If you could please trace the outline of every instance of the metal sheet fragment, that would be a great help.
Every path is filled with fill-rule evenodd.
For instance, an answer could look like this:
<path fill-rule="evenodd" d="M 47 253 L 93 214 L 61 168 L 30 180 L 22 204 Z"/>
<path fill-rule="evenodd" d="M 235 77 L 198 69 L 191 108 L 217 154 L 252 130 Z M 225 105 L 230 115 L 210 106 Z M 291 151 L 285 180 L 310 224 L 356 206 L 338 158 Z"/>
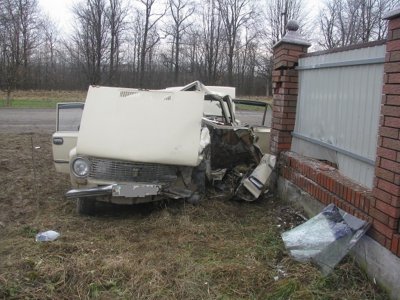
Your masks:
<path fill-rule="evenodd" d="M 317 265 L 324 275 L 329 274 L 334 268 L 369 229 L 370 223 L 362 220 L 337 208 L 334 204 L 330 204 L 317 215 L 306 222 L 282 234 L 282 238 L 286 248 L 294 259 L 303 262 L 310 261 Z"/>

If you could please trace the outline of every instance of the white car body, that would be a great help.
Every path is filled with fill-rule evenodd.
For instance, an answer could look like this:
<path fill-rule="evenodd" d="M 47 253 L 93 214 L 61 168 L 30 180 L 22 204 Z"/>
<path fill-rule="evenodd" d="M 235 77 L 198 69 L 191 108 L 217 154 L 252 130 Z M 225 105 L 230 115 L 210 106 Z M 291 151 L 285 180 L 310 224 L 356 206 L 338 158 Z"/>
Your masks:
<path fill-rule="evenodd" d="M 253 167 L 261 161 L 261 151 L 256 142 L 269 140 L 269 132 L 260 129 L 254 130 L 239 124 L 235 117 L 235 107 L 231 97 L 235 95 L 235 89 L 231 87 L 206 87 L 197 81 L 184 87 L 170 88 L 163 90 L 144 90 L 93 86 L 89 87 L 86 103 L 59 104 L 57 111 L 57 130 L 53 135 L 53 155 L 57 171 L 70 174 L 73 189 L 65 195 L 70 198 L 78 198 L 78 211 L 88 213 L 95 201 L 104 201 L 123 204 L 131 204 L 158 200 L 163 197 L 178 198 L 189 198 L 203 192 L 205 173 L 210 180 L 221 168 L 228 170 L 242 160 Z"/>

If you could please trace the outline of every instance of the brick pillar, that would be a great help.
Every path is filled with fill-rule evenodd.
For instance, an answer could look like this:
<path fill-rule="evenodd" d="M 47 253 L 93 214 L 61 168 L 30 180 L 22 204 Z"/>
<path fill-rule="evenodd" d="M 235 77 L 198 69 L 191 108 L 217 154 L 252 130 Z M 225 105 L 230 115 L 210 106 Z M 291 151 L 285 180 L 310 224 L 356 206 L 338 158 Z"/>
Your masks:
<path fill-rule="evenodd" d="M 400 205 L 400 6 L 397 9 L 387 14 L 385 18 L 389 20 L 388 29 L 388 34 L 386 48 L 386 56 L 384 68 L 384 80 L 379 131 L 376 163 L 375 170 L 375 179 L 373 191 L 374 199 L 369 212 L 374 219 L 371 235 L 379 242 L 388 248 L 395 254 L 400 256 L 399 231 Z"/>
<path fill-rule="evenodd" d="M 273 102 L 272 125 L 270 149 L 273 154 L 277 155 L 280 151 L 290 150 L 292 138 L 291 134 L 294 129 L 298 90 L 298 71 L 294 68 L 297 66 L 300 55 L 306 53 L 308 48 L 311 44 L 306 41 L 297 31 L 299 27 L 295 21 L 289 21 L 287 27 L 287 33 L 280 41 L 273 46 L 273 71 L 272 75 L 273 91 Z"/>

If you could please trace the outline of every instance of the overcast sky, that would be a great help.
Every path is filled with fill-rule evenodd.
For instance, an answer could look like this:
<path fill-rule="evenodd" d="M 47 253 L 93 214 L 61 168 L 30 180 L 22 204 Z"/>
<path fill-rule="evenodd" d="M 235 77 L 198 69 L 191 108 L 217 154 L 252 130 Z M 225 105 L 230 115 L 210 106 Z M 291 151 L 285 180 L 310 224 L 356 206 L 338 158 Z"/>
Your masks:
<path fill-rule="evenodd" d="M 71 29 L 72 17 L 71 10 L 72 4 L 77 0 L 38 0 L 40 6 L 43 12 L 49 16 L 55 23 L 59 25 L 60 29 L 64 31 L 68 31 Z"/>
<path fill-rule="evenodd" d="M 75 2 L 79 2 L 79 0 L 38 0 L 39 4 L 42 9 L 60 28 L 60 30 L 66 33 L 70 32 L 72 28 L 72 24 L 73 20 L 71 12 L 71 8 Z M 307 9 L 310 13 L 310 17 L 315 15 L 324 0 L 307 0 L 305 2 L 308 7 Z"/>

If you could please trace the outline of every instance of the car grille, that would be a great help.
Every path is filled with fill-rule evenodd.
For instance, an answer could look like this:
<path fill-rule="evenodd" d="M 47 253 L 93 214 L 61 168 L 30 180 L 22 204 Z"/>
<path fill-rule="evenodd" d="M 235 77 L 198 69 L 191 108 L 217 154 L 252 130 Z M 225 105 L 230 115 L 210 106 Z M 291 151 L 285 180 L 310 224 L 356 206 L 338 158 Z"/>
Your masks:
<path fill-rule="evenodd" d="M 125 182 L 144 182 L 148 183 L 159 182 L 169 182 L 175 180 L 177 177 L 177 171 L 176 167 L 167 165 L 157 164 L 141 163 L 122 161 L 97 158 L 90 157 L 89 160 L 91 164 L 89 177 L 96 179 Z"/>

